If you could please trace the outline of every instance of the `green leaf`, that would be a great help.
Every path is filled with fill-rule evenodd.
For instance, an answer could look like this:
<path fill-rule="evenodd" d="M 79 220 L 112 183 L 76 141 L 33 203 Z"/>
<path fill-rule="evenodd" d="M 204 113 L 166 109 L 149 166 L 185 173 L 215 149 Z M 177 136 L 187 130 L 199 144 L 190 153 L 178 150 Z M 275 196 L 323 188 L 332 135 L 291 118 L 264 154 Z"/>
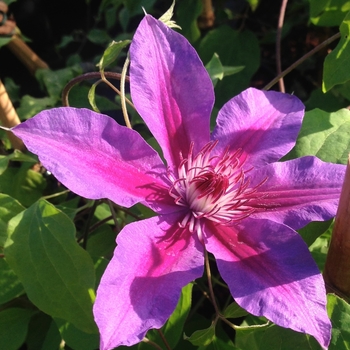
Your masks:
<path fill-rule="evenodd" d="M 7 224 L 10 219 L 18 214 L 25 209 L 18 201 L 11 197 L 5 194 L 0 194 L 0 247 L 3 247 L 7 238 Z"/>
<path fill-rule="evenodd" d="M 22 163 L 20 168 L 8 167 L 4 173 L 0 175 L 0 191 L 16 199 L 23 205 L 27 207 L 31 205 L 41 197 L 46 186 L 46 180 L 41 173 L 34 171 L 30 169 L 31 165 L 30 163 Z"/>
<path fill-rule="evenodd" d="M 198 346 L 206 346 L 208 345 L 214 340 L 215 336 L 215 332 L 216 322 L 213 322 L 209 328 L 201 330 L 196 331 L 189 337 L 185 336 L 185 339 L 191 342 L 193 345 Z"/>
<path fill-rule="evenodd" d="M 335 95 L 336 94 L 337 99 L 341 101 L 341 97 L 344 97 L 345 101 L 342 101 L 344 105 L 337 109 L 337 110 L 341 108 L 345 108 L 349 105 L 350 97 L 350 80 L 345 83 L 337 86 L 329 91 L 332 93 L 333 91 Z M 322 108 L 319 106 L 316 107 L 324 110 L 328 110 L 323 108 Z M 323 96 L 327 95 L 328 94 L 323 94 Z M 339 95 L 340 93 L 340 97 Z"/>
<path fill-rule="evenodd" d="M 226 76 L 231 75 L 239 72 L 244 69 L 244 66 L 234 67 L 224 67 L 221 63 L 219 56 L 215 53 L 214 54 L 211 60 L 207 63 L 205 67 L 207 70 L 213 83 L 214 88 L 219 80 L 221 80 Z"/>
<path fill-rule="evenodd" d="M 30 118 L 45 109 L 55 106 L 57 99 L 53 97 L 49 97 L 37 98 L 27 95 L 24 95 L 21 99 L 19 108 L 16 109 L 17 113 L 21 120 Z"/>
<path fill-rule="evenodd" d="M 94 214 L 94 216 L 98 221 L 106 219 L 106 218 L 111 216 L 111 210 L 108 204 L 106 203 L 100 203 L 96 208 Z M 114 220 L 112 219 L 111 219 L 105 223 L 112 225 L 114 224 Z"/>
<path fill-rule="evenodd" d="M 32 164 L 34 164 L 38 162 L 36 157 L 33 156 L 29 154 L 25 154 L 18 150 L 14 150 L 14 152 L 6 156 L 0 156 L 0 175 L 5 171 L 8 166 L 10 161 L 17 161 L 28 162 Z"/>
<path fill-rule="evenodd" d="M 50 97 L 56 101 L 60 101 L 62 92 L 63 89 L 68 82 L 76 76 L 82 73 L 82 69 L 77 65 L 76 66 L 70 67 L 65 68 L 57 70 L 44 69 L 40 69 L 36 71 L 36 78 L 44 85 L 48 92 Z"/>
<path fill-rule="evenodd" d="M 116 25 L 118 18 L 118 8 L 121 4 L 121 2 L 120 0 L 117 8 L 115 5 L 109 8 L 105 9 L 104 14 L 105 21 L 106 25 L 106 29 L 108 29 L 108 30 L 112 28 Z"/>
<path fill-rule="evenodd" d="M 196 42 L 200 37 L 201 34 L 199 29 L 197 20 L 202 11 L 202 0 L 188 0 L 186 1 L 182 1 L 177 4 L 176 9 L 177 19 L 177 23 L 181 28 L 181 34 L 185 36 L 192 44 Z"/>
<path fill-rule="evenodd" d="M 131 1 L 127 0 L 124 0 L 124 5 L 127 10 L 128 10 L 130 17 L 132 17 L 141 14 L 143 15 L 143 8 L 144 8 L 146 12 L 152 11 L 151 10 L 156 0 L 135 0 Z"/>
<path fill-rule="evenodd" d="M 348 68 L 350 57 L 350 13 L 349 11 L 340 26 L 341 38 L 335 49 L 326 57 L 324 63 L 323 80 L 323 84 L 322 88 L 324 92 L 329 91 L 335 85 L 344 83 L 350 80 L 350 71 Z"/>
<path fill-rule="evenodd" d="M 99 348 L 99 333 L 92 334 L 86 333 L 78 329 L 71 324 L 60 319 L 55 318 L 56 323 L 62 338 L 66 343 L 69 347 L 75 350 L 94 350 Z"/>
<path fill-rule="evenodd" d="M 13 350 L 18 350 L 23 343 L 26 337 L 28 328 L 28 324 L 32 315 L 36 311 L 18 308 L 11 308 L 0 311 L 0 349 Z"/>
<path fill-rule="evenodd" d="M 262 319 L 253 316 L 249 316 L 245 319 L 244 324 L 253 324 L 253 327 L 236 328 L 236 341 L 235 345 L 242 349 L 257 350 L 321 350 L 320 346 L 314 338 L 305 334 L 296 332 L 290 329 L 280 327 L 273 324 L 267 325 L 269 326 L 259 324 Z"/>
<path fill-rule="evenodd" d="M 3 46 L 7 45 L 11 40 L 13 38 L 9 37 L 0 37 L 0 48 Z"/>
<path fill-rule="evenodd" d="M 177 28 L 181 29 L 181 27 L 177 25 L 175 21 L 173 20 L 172 20 L 174 12 L 175 0 L 173 0 L 173 1 L 170 7 L 159 19 L 162 22 L 170 28 Z"/>
<path fill-rule="evenodd" d="M 5 259 L 1 258 L 0 261 L 0 304 L 3 304 L 15 298 L 24 293 L 24 289 L 22 285 L 17 276 L 10 267 Z"/>
<path fill-rule="evenodd" d="M 79 87 L 74 87 L 70 90 L 69 95 L 69 99 L 70 105 L 79 108 L 91 108 L 88 98 L 90 87 L 82 85 L 79 85 Z M 107 98 L 96 94 L 95 97 L 96 105 L 98 105 L 101 112 L 105 111 L 116 110 L 120 109 L 120 106 Z"/>
<path fill-rule="evenodd" d="M 228 76 L 238 73 L 244 69 L 246 67 L 242 66 L 233 67 L 235 66 L 223 66 L 223 69 L 224 77 L 227 76 Z"/>
<path fill-rule="evenodd" d="M 329 221 L 316 222 L 312 222 L 310 223 L 306 226 L 301 229 L 298 230 L 299 233 L 304 240 L 307 245 L 309 246 L 314 243 L 316 239 L 322 235 L 329 227 L 332 222 L 332 220 L 327 220 Z"/>
<path fill-rule="evenodd" d="M 12 103 L 18 102 L 20 97 L 21 92 L 20 91 L 21 88 L 19 84 L 18 86 L 13 79 L 9 77 L 5 77 L 7 78 L 4 78 L 3 83 L 5 85 L 6 91 L 8 94 Z"/>
<path fill-rule="evenodd" d="M 57 45 L 57 48 L 62 49 L 64 48 L 69 44 L 75 41 L 73 35 L 66 35 L 62 36 L 61 42 Z"/>
<path fill-rule="evenodd" d="M 343 300 L 332 294 L 327 294 L 327 308 L 328 314 L 332 322 L 332 336 L 331 343 L 328 350 L 350 350 L 350 305 Z"/>
<path fill-rule="evenodd" d="M 103 256 L 109 257 L 112 255 L 116 245 L 115 241 L 116 237 L 116 233 L 112 230 L 110 226 L 106 224 L 104 224 L 94 231 L 92 235 L 88 238 L 87 245 L 86 249 L 92 257 L 105 257 Z"/>
<path fill-rule="evenodd" d="M 218 55 L 215 52 L 211 60 L 206 64 L 205 68 L 206 68 L 211 79 L 214 87 L 215 87 L 218 81 L 218 80 L 222 80 L 224 76 L 223 66 L 222 65 Z"/>
<path fill-rule="evenodd" d="M 325 264 L 329 247 L 330 237 L 331 237 L 332 225 L 330 228 L 319 237 L 315 240 L 315 241 L 309 248 L 313 258 L 315 261 L 321 273 L 324 269 Z"/>
<path fill-rule="evenodd" d="M 254 12 L 259 4 L 259 0 L 246 0 L 249 4 L 251 8 L 252 12 L 253 10 Z"/>
<path fill-rule="evenodd" d="M 242 308 L 235 302 L 232 302 L 224 311 L 224 316 L 227 318 L 236 318 L 243 317 L 248 315 L 248 312 Z"/>
<path fill-rule="evenodd" d="M 236 74 L 229 76 L 218 82 L 215 89 L 216 95 L 216 106 L 220 107 L 231 98 L 236 95 L 249 86 L 251 78 L 258 68 L 260 61 L 260 55 L 259 42 L 253 33 L 248 31 L 237 31 L 225 25 L 210 31 L 207 34 L 201 41 L 198 48 L 198 53 L 205 64 L 210 61 L 214 53 L 217 53 L 223 66 L 234 66 L 232 67 L 244 66 L 245 68 Z"/>
<path fill-rule="evenodd" d="M 61 211 L 65 214 L 73 221 L 75 217 L 80 210 L 83 210 L 80 208 L 78 208 L 79 203 L 81 200 L 81 198 L 77 196 L 72 199 L 71 199 L 67 201 L 59 203 L 61 204 L 56 205 L 56 208 Z M 93 201 L 88 200 L 86 204 L 82 208 L 86 208 L 93 205 Z"/>
<path fill-rule="evenodd" d="M 197 349 L 200 350 L 240 350 L 240 349 L 236 347 L 230 339 L 226 339 L 224 340 L 216 336 L 214 336 L 213 340 L 209 345 L 201 346 Z M 228 338 L 227 335 L 226 338 Z"/>
<path fill-rule="evenodd" d="M 329 113 L 318 109 L 314 109 L 305 113 L 305 115 L 302 126 L 296 145 L 286 158 L 296 158 L 308 155 L 314 155 L 327 162 L 347 164 L 348 154 L 350 150 L 350 111 L 345 108 L 333 113 Z"/>
<path fill-rule="evenodd" d="M 100 45 L 106 44 L 112 41 L 112 40 L 105 30 L 94 28 L 90 30 L 87 35 L 88 40 L 95 44 L 102 44 Z"/>
<path fill-rule="evenodd" d="M 192 297 L 192 293 L 193 283 L 189 283 L 187 286 L 183 287 L 179 301 L 173 313 L 165 324 L 162 329 L 163 333 L 169 344 L 171 348 L 175 347 L 183 333 L 183 328 L 191 307 Z"/>
<path fill-rule="evenodd" d="M 31 318 L 28 329 L 28 334 L 26 340 L 26 350 L 51 350 L 60 348 L 60 344 L 62 340 L 61 336 L 55 323 L 51 317 L 42 312 L 38 312 Z"/>
<path fill-rule="evenodd" d="M 99 80 L 93 84 L 90 89 L 88 95 L 88 99 L 91 106 L 95 112 L 100 113 L 100 112 L 96 104 L 95 97 L 95 92 L 97 85 L 98 85 L 103 81 Z"/>
<path fill-rule="evenodd" d="M 94 258 L 94 263 L 96 278 L 96 284 L 95 282 L 96 290 L 104 273 L 108 265 L 110 260 L 103 258 Z"/>
<path fill-rule="evenodd" d="M 89 333 L 94 333 L 96 328 L 92 315 L 92 304 L 94 300 L 94 291 L 95 277 L 93 263 L 88 253 L 79 246 L 75 239 L 75 227 L 71 220 L 64 214 L 59 211 L 51 204 L 41 199 L 29 208 L 12 219 L 9 223 L 9 238 L 5 245 L 5 255 L 9 264 L 18 276 L 24 287 L 29 299 L 42 311 L 54 317 L 60 318 L 72 323 L 78 328 Z"/>
<path fill-rule="evenodd" d="M 181 295 L 178 303 L 174 311 L 161 330 L 169 345 L 171 349 L 175 348 L 182 336 L 183 332 L 184 325 L 191 307 L 192 296 L 192 292 L 193 284 L 191 283 L 184 287 L 183 287 Z M 147 334 L 147 338 L 160 345 L 164 343 L 156 330 L 150 330 Z M 152 349 L 147 343 L 139 343 L 139 350 L 148 349 Z"/>
<path fill-rule="evenodd" d="M 346 14 L 350 9 L 350 1 L 344 0 L 310 0 L 310 18 L 311 22 L 315 25 L 322 26 L 339 26 Z"/>
<path fill-rule="evenodd" d="M 124 40 L 122 41 L 112 41 L 112 42 L 104 52 L 102 57 L 99 63 L 100 71 L 102 70 L 102 71 L 109 65 L 116 60 L 123 48 L 127 47 L 131 42 L 131 40 Z"/>
<path fill-rule="evenodd" d="M 16 0 L 4 0 L 4 2 L 8 5 L 10 5 L 12 3 L 18 1 Z"/>
<path fill-rule="evenodd" d="M 350 84 L 343 84 L 331 89 L 331 90 L 326 93 L 323 92 L 321 88 L 312 91 L 308 100 L 304 103 L 307 110 L 311 110 L 317 108 L 321 109 L 321 110 L 329 112 L 333 112 L 337 111 L 342 108 L 346 108 L 349 104 L 350 96 Z M 345 95 L 348 94 L 349 98 Z"/>

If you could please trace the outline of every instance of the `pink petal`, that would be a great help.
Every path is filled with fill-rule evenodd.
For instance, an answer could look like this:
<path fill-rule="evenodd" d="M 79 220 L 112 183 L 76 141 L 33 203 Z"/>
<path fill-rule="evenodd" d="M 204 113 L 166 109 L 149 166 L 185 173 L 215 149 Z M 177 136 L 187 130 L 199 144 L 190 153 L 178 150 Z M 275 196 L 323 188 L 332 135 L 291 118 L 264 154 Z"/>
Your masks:
<path fill-rule="evenodd" d="M 118 245 L 100 283 L 94 308 L 95 319 L 101 333 L 101 350 L 107 350 L 122 345 L 132 345 L 141 341 L 147 331 L 151 328 L 160 328 L 175 309 L 182 287 L 203 274 L 203 247 L 195 236 L 188 232 L 178 228 L 177 222 L 182 216 L 167 215 L 133 223 L 126 226 L 117 238 Z"/>
<path fill-rule="evenodd" d="M 252 187 L 261 182 L 264 178 L 268 180 L 258 188 L 257 199 L 254 204 L 263 210 L 252 215 L 257 218 L 267 218 L 287 225 L 295 229 L 299 229 L 312 221 L 323 221 L 334 217 L 336 213 L 345 172 L 345 165 L 326 163 L 315 157 L 308 156 L 285 162 L 271 164 L 250 173 Z"/>
<path fill-rule="evenodd" d="M 221 275 L 228 285 L 234 299 L 239 305 L 254 315 L 264 316 L 278 325 L 312 335 L 325 349 L 329 345 L 331 333 L 331 324 L 326 311 L 326 294 L 323 279 L 304 242 L 298 234 L 287 226 L 267 220 L 247 218 L 241 221 L 237 226 L 219 226 L 209 223 L 205 227 L 211 234 L 207 237 L 206 248 L 214 254 Z"/>
<path fill-rule="evenodd" d="M 301 125 L 304 112 L 304 107 L 300 100 L 294 96 L 273 91 L 261 91 L 253 88 L 249 88 L 226 103 L 220 111 L 217 118 L 217 125 L 212 134 L 212 140 L 219 140 L 216 150 L 220 151 L 224 150 L 228 147 L 234 151 L 238 149 L 242 149 L 243 153 L 242 159 L 246 161 L 247 166 L 259 167 L 277 161 L 289 151 L 290 151 L 295 144 Z"/>
<path fill-rule="evenodd" d="M 13 130 L 14 134 L 23 140 L 28 149 L 37 155 L 45 167 L 61 182 L 72 191 L 84 197 L 93 199 L 108 198 L 120 205 L 129 207 L 138 202 L 146 201 L 149 205 L 156 209 L 165 205 L 170 205 L 174 211 L 173 201 L 167 191 L 168 186 L 165 180 L 165 168 L 157 153 L 134 131 L 119 125 L 112 119 L 107 116 L 96 113 L 86 109 L 64 108 L 59 108 L 41 112 L 35 117 L 17 126 Z"/>
<path fill-rule="evenodd" d="M 138 111 L 161 146 L 169 166 L 176 166 L 180 161 L 180 151 L 186 157 L 192 140 L 195 145 L 194 152 L 199 151 L 209 140 L 209 121 L 214 99 L 213 87 L 208 74 L 194 49 L 183 36 L 175 32 L 162 23 L 147 15 L 141 22 L 134 36 L 130 49 L 131 62 L 130 73 L 132 99 Z"/>

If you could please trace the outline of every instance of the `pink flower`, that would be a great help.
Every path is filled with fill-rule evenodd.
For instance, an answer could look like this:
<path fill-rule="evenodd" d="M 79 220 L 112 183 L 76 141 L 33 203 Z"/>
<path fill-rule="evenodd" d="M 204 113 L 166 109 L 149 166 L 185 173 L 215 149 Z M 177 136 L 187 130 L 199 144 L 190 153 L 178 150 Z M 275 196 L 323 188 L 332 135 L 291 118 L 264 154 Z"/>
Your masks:
<path fill-rule="evenodd" d="M 119 125 L 108 117 L 84 109 L 62 108 L 45 111 L 17 127 L 13 131 L 56 177 L 71 190 L 89 199 L 108 198 L 120 205 L 129 207 L 139 202 L 153 209 L 159 216 L 128 224 L 117 237 L 117 247 L 100 283 L 94 308 L 94 315 L 101 334 L 101 350 L 108 350 L 120 345 L 131 345 L 139 342 L 150 328 L 160 328 L 174 310 L 183 286 L 203 275 L 204 248 L 215 256 L 218 268 L 236 302 L 252 314 L 264 316 L 281 326 L 313 335 L 325 349 L 329 345 L 331 325 L 325 309 L 326 297 L 323 279 L 302 239 L 295 231 L 311 221 L 327 220 L 335 215 L 345 167 L 323 162 L 312 156 L 284 162 L 276 162 L 293 147 L 302 122 L 303 105 L 296 97 L 285 94 L 248 89 L 228 102 L 219 113 L 214 131 L 210 134 L 209 121 L 214 99 L 213 88 L 209 77 L 195 51 L 183 37 L 147 14 L 139 26 L 130 49 L 131 61 L 131 91 L 133 102 L 162 149 L 166 166 L 155 151 L 134 131 Z"/>

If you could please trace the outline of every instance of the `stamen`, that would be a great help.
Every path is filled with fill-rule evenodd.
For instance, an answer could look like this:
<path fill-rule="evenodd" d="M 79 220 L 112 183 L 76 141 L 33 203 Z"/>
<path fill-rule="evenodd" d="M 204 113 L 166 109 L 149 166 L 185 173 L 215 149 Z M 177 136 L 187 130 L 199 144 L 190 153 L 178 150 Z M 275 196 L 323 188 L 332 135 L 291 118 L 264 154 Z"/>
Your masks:
<path fill-rule="evenodd" d="M 252 187 L 250 179 L 247 175 L 253 168 L 244 169 L 245 159 L 242 161 L 243 150 L 239 149 L 233 153 L 227 148 L 220 154 L 211 154 L 219 141 L 212 141 L 207 144 L 195 155 L 193 153 L 195 143 L 191 143 L 187 158 L 180 154 L 181 161 L 177 169 L 177 174 L 168 171 L 168 177 L 172 185 L 169 189 L 169 195 L 174 198 L 175 203 L 182 207 L 187 207 L 188 211 L 178 225 L 182 228 L 188 227 L 188 229 L 191 233 L 195 232 L 201 241 L 203 237 L 203 225 L 205 220 L 209 220 L 224 225 L 228 225 L 248 217 L 258 210 L 265 210 L 256 204 L 259 202 L 258 188 L 266 182 L 267 178 L 263 180 L 258 184 Z"/>

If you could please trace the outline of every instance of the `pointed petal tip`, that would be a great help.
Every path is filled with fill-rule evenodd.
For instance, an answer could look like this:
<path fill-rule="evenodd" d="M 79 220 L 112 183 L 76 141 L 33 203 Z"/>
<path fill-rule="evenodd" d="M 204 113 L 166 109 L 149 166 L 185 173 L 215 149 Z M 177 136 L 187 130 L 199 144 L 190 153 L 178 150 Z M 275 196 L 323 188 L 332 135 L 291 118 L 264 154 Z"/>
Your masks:
<path fill-rule="evenodd" d="M 207 226 L 211 233 L 207 238 L 206 248 L 214 254 L 221 275 L 228 285 L 232 295 L 238 304 L 252 314 L 258 316 L 263 316 L 280 326 L 311 335 L 326 349 L 330 341 L 331 324 L 326 311 L 326 296 L 324 282 L 319 270 L 311 256 L 306 245 L 300 236 L 288 226 L 264 219 L 244 219 L 241 224 L 234 228 L 230 227 L 217 231 L 214 226 Z"/>
<path fill-rule="evenodd" d="M 135 106 L 163 150 L 164 156 L 170 167 L 175 166 L 180 163 L 180 152 L 186 155 L 192 141 L 195 145 L 195 151 L 199 151 L 209 140 L 209 131 L 210 117 L 214 101 L 214 92 L 211 80 L 204 66 L 197 53 L 185 37 L 169 28 L 163 23 L 148 15 L 141 22 L 134 36 L 130 49 L 130 83 L 131 95 Z"/>
<path fill-rule="evenodd" d="M 101 347 L 108 350 L 121 345 L 130 346 L 140 342 L 149 329 L 162 327 L 175 308 L 181 293 L 181 288 L 202 275 L 203 271 L 203 253 L 200 243 L 189 234 L 181 235 L 181 239 L 169 242 L 169 237 L 177 230 L 178 214 L 152 218 L 128 224 L 118 236 L 117 241 L 118 245 L 99 285 L 93 311 L 101 336 Z"/>
<path fill-rule="evenodd" d="M 154 199 L 162 197 L 167 201 L 168 185 L 163 179 L 166 171 L 164 164 L 158 155 L 137 132 L 120 125 L 108 116 L 97 113 L 87 109 L 80 109 L 68 107 L 63 107 L 44 111 L 16 127 L 13 132 L 23 140 L 30 151 L 38 155 L 44 166 L 63 184 L 71 190 L 81 196 L 92 199 L 108 198 L 122 206 L 129 207 L 138 202 L 145 202 L 151 207 L 161 209 L 163 201 L 159 200 L 159 207 Z M 165 203 L 164 208 L 169 205 Z"/>

